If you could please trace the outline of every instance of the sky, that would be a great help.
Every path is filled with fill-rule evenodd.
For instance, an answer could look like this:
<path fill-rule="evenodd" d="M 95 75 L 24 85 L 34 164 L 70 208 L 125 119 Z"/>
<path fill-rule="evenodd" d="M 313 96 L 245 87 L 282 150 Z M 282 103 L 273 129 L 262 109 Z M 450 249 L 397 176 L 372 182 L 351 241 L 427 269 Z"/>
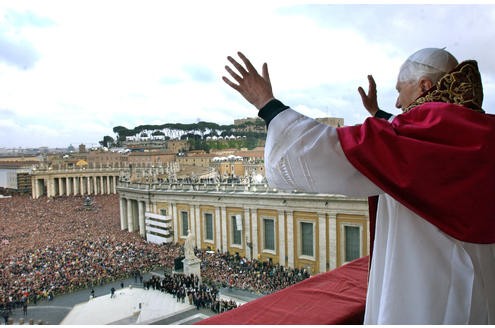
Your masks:
<path fill-rule="evenodd" d="M 261 72 L 262 63 L 267 62 L 275 96 L 286 104 L 310 117 L 342 117 L 346 125 L 359 124 L 368 116 L 357 91 L 358 86 L 368 87 L 367 75 L 372 74 L 377 82 L 379 107 L 396 115 L 396 78 L 400 66 L 407 57 L 418 49 L 429 47 L 447 48 L 459 61 L 474 59 L 478 61 L 484 87 L 484 109 L 489 113 L 495 113 L 495 7 L 492 3 L 470 4 L 353 4 L 256 1 L 252 2 L 217 1 L 145 1 L 46 0 L 42 1 L 2 0 L 0 4 L 0 148 L 94 146 L 106 135 L 114 137 L 113 126 L 124 126 L 130 128 L 144 124 L 211 122 L 222 124 L 233 124 L 234 119 L 257 116 L 257 110 L 220 79 L 226 74 L 227 56 L 235 56 L 241 50 Z"/>

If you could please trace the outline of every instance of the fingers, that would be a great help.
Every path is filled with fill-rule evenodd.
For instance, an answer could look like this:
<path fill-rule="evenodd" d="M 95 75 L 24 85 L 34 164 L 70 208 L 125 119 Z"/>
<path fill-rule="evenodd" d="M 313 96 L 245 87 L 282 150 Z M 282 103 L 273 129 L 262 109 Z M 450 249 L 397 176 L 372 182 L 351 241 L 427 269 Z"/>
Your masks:
<path fill-rule="evenodd" d="M 246 76 L 247 74 L 247 72 L 245 68 L 241 65 L 234 59 L 230 56 L 227 57 L 227 58 L 230 62 L 238 71 L 242 76 Z"/>
<path fill-rule="evenodd" d="M 262 67 L 262 75 L 263 79 L 269 83 L 269 84 L 271 83 L 270 80 L 268 69 L 267 63 L 264 63 Z"/>
<path fill-rule="evenodd" d="M 364 107 L 369 111 L 370 110 L 369 106 L 370 107 L 368 95 L 367 95 L 362 87 L 360 87 L 359 86 L 358 91 L 361 97 L 362 102 Z"/>
<path fill-rule="evenodd" d="M 227 78 L 226 77 L 222 77 L 223 81 L 228 85 L 234 89 L 238 91 L 239 91 L 239 85 L 236 84 L 231 81 Z"/>
<path fill-rule="evenodd" d="M 239 56 L 246 66 L 247 70 L 251 72 L 256 72 L 256 70 L 249 60 L 243 53 L 239 51 L 238 54 Z"/>
<path fill-rule="evenodd" d="M 236 90 L 240 92 L 241 85 L 244 79 L 251 73 L 258 75 L 257 71 L 247 57 L 243 53 L 239 52 L 237 53 L 241 59 L 246 67 L 245 68 L 238 62 L 230 56 L 227 57 L 228 61 L 233 65 L 240 74 L 240 75 L 232 69 L 227 65 L 225 67 L 226 71 L 232 76 L 232 78 L 236 80 L 238 84 L 236 84 L 226 77 L 222 77 L 223 81 L 230 86 Z M 268 82 L 269 80 L 268 69 L 266 63 L 265 63 L 263 67 L 263 76 Z"/>
<path fill-rule="evenodd" d="M 358 91 L 363 101 L 364 104 L 364 100 L 368 97 L 367 96 L 363 88 L 362 87 L 358 87 Z"/>
<path fill-rule="evenodd" d="M 228 66 L 225 66 L 225 68 L 230 75 L 239 83 L 242 81 L 242 77 L 240 76 L 235 72 Z"/>
<path fill-rule="evenodd" d="M 376 96 L 376 84 L 374 79 L 372 75 L 368 75 L 369 87 L 368 94 L 375 94 Z"/>

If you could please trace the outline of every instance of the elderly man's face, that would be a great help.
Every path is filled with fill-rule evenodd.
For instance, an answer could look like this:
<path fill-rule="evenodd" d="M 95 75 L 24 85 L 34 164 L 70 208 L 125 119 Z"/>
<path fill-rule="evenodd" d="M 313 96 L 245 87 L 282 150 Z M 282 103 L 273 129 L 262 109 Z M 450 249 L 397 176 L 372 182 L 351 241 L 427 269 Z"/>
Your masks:
<path fill-rule="evenodd" d="M 396 85 L 396 88 L 399 93 L 396 103 L 396 107 L 403 111 L 415 100 L 422 94 L 421 82 L 414 82 L 406 81 L 408 82 L 398 81 Z"/>

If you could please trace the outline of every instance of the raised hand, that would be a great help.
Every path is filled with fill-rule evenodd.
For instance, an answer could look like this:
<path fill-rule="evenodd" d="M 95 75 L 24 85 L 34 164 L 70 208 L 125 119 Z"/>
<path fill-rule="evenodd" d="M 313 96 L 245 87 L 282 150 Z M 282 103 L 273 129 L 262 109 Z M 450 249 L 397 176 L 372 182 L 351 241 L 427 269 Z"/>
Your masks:
<path fill-rule="evenodd" d="M 262 75 L 260 75 L 248 59 L 239 51 L 238 55 L 244 64 L 245 68 L 229 55 L 227 58 L 237 71 L 237 73 L 227 65 L 225 67 L 226 70 L 237 83 L 237 84 L 233 82 L 224 76 L 222 77 L 223 81 L 241 94 L 246 100 L 252 104 L 259 110 L 272 99 L 274 98 L 271 84 L 269 76 L 267 64 L 265 62 L 262 67 Z"/>
<path fill-rule="evenodd" d="M 369 113 L 374 117 L 376 113 L 379 109 L 377 101 L 377 95 L 376 84 L 372 75 L 368 75 L 369 85 L 368 93 L 367 95 L 362 87 L 357 88 L 361 98 L 364 106 Z"/>

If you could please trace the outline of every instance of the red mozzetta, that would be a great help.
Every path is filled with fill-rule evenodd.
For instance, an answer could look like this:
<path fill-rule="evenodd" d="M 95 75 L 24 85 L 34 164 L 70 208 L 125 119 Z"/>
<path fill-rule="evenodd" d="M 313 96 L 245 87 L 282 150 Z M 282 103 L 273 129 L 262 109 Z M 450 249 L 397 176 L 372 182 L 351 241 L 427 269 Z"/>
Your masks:
<path fill-rule="evenodd" d="M 406 113 L 397 116 L 391 123 L 383 119 L 370 118 L 360 125 L 338 128 L 338 134 L 343 150 L 348 159 L 355 167 L 383 190 L 405 206 L 449 235 L 461 241 L 476 243 L 495 243 L 495 202 L 493 194 L 495 190 L 495 115 L 480 113 L 459 105 L 436 102 L 429 102 L 418 106 Z"/>

